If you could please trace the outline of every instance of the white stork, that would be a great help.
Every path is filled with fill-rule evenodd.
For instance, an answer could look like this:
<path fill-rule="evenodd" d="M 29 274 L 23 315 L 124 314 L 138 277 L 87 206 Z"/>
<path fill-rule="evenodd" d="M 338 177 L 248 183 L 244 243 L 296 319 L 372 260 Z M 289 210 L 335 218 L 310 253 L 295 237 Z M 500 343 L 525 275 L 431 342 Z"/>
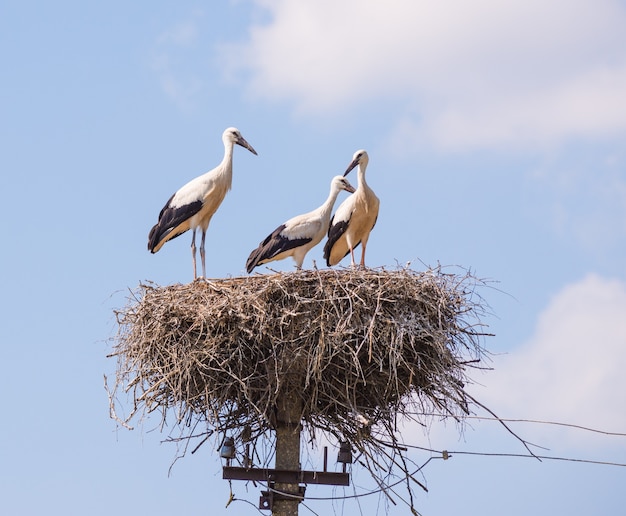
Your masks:
<path fill-rule="evenodd" d="M 379 209 L 379 199 L 367 184 L 365 178 L 365 172 L 369 159 L 366 150 L 359 150 L 353 155 L 353 159 L 344 174 L 345 176 L 358 165 L 358 185 L 355 193 L 347 198 L 338 208 L 331 221 L 328 233 L 328 239 L 324 247 L 324 258 L 329 266 L 337 265 L 349 253 L 351 257 L 351 265 L 355 266 L 354 250 L 360 243 L 362 247 L 360 267 L 365 267 L 365 254 L 369 235 L 377 220 Z"/>
<path fill-rule="evenodd" d="M 192 240 L 191 245 L 194 275 L 197 279 L 196 264 L 196 230 L 201 227 L 202 233 L 200 251 L 203 277 L 206 277 L 205 256 L 205 242 L 206 232 L 212 217 L 219 207 L 232 184 L 232 172 L 233 150 L 235 144 L 240 145 L 256 155 L 257 153 L 236 128 L 231 127 L 226 129 L 222 135 L 225 151 L 222 162 L 212 170 L 190 181 L 173 194 L 160 212 L 157 223 L 150 231 L 148 239 L 148 248 L 151 253 L 156 253 L 167 241 L 179 236 L 188 230 L 192 229 Z"/>
<path fill-rule="evenodd" d="M 262 264 L 292 256 L 298 269 L 301 269 L 306 253 L 320 242 L 328 230 L 332 209 L 340 191 L 345 190 L 352 193 L 356 190 L 343 176 L 336 176 L 331 180 L 330 194 L 322 206 L 308 213 L 295 216 L 279 226 L 259 244 L 258 248 L 252 251 L 246 263 L 247 272 L 251 273 L 254 268 Z"/>

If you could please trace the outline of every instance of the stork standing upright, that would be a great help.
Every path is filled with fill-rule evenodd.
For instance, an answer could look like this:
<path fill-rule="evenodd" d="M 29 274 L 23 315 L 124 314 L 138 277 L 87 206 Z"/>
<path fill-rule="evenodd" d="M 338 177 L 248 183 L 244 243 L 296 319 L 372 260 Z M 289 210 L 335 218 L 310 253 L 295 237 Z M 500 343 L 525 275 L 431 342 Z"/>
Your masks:
<path fill-rule="evenodd" d="M 340 191 L 345 190 L 351 193 L 356 191 L 344 176 L 336 176 L 331 180 L 330 193 L 324 204 L 311 212 L 293 217 L 278 227 L 259 244 L 258 248 L 252 251 L 246 263 L 247 272 L 251 273 L 256 266 L 273 261 L 282 259 L 292 256 L 298 269 L 301 269 L 306 253 L 320 242 L 328 230 L 332 209 Z"/>
<path fill-rule="evenodd" d="M 222 162 L 212 170 L 190 181 L 173 194 L 160 212 L 157 223 L 150 231 L 148 239 L 148 248 L 151 253 L 155 253 L 168 241 L 179 236 L 188 230 L 192 229 L 192 238 L 191 247 L 194 275 L 197 279 L 196 258 L 196 231 L 199 227 L 202 231 L 200 250 L 202 266 L 202 275 L 206 278 L 205 251 L 205 244 L 206 232 L 212 217 L 219 207 L 232 184 L 232 165 L 234 144 L 240 145 L 256 155 L 257 153 L 236 128 L 230 127 L 225 130 L 222 136 L 225 150 Z"/>
<path fill-rule="evenodd" d="M 339 206 L 331 221 L 328 233 L 328 239 L 324 247 L 324 256 L 328 266 L 336 265 L 349 253 L 351 257 L 351 263 L 354 268 L 355 264 L 354 250 L 360 243 L 362 247 L 360 267 L 365 267 L 365 252 L 370 233 L 377 220 L 379 209 L 379 199 L 367 184 L 365 178 L 365 173 L 369 158 L 366 150 L 360 150 L 354 153 L 353 158 L 344 175 L 345 176 L 358 165 L 358 185 L 356 191 Z"/>

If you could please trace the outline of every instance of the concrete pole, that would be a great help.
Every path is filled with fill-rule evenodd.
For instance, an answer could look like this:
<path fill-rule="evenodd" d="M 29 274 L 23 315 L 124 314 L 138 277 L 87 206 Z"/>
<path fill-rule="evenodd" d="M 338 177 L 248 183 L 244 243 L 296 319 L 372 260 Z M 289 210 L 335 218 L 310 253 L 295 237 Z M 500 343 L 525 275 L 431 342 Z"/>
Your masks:
<path fill-rule="evenodd" d="M 300 471 L 300 438 L 301 430 L 300 419 L 302 407 L 302 403 L 297 393 L 290 392 L 280 401 L 277 407 L 276 444 L 275 469 Z M 281 499 L 279 494 L 274 493 L 274 498 L 272 512 L 272 516 L 298 516 L 299 498 L 290 498 Z M 299 484 L 281 483 L 275 483 L 275 490 L 299 496 Z"/>

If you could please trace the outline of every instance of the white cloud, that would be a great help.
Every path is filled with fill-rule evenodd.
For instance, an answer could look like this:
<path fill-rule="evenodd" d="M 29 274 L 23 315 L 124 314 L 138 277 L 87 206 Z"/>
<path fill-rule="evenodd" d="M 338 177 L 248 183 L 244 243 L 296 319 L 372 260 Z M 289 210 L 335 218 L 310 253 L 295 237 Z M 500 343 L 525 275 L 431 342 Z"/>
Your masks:
<path fill-rule="evenodd" d="M 615 432 L 626 432 L 626 326 L 626 284 L 614 279 L 607 279 L 593 274 L 559 292 L 540 316 L 533 336 L 525 345 L 505 356 L 496 357 L 493 370 L 481 381 L 486 387 L 475 395 L 503 417 L 526 418 L 575 424 Z M 589 438 L 590 434 L 578 431 L 562 429 L 560 436 L 571 442 Z M 547 429 L 534 427 L 533 435 Z"/>
<path fill-rule="evenodd" d="M 594 70 L 554 84 L 547 84 L 535 89 L 528 89 L 515 92 L 511 87 L 506 91 L 494 92 L 469 104 L 463 99 L 429 113 L 420 123 L 413 122 L 408 128 L 417 140 L 427 139 L 441 148 L 463 148 L 484 147 L 494 145 L 506 147 L 542 147 L 567 138 L 595 139 L 626 131 L 626 65 L 622 68 Z M 417 119 L 418 113 L 414 113 L 413 120 Z"/>
<path fill-rule="evenodd" d="M 416 138 L 444 148 L 469 148 L 496 145 L 541 145 L 571 137 L 598 137 L 626 132 L 626 9 L 618 0 L 514 0 L 504 3 L 493 0 L 444 0 L 437 2 L 414 0 L 323 0 L 316 2 L 295 2 L 291 0 L 257 0 L 270 14 L 271 22 L 251 27 L 248 41 L 225 50 L 232 67 L 246 72 L 250 93 L 261 98 L 293 102 L 298 111 L 313 116 L 331 117 L 336 112 L 384 100 L 404 101 L 395 136 Z"/>

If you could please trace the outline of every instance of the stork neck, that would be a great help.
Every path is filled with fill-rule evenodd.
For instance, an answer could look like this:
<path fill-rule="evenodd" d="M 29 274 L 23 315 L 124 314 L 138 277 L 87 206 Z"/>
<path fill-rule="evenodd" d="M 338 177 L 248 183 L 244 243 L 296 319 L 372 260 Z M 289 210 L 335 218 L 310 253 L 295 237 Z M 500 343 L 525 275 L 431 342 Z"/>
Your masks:
<path fill-rule="evenodd" d="M 224 156 L 219 168 L 220 168 L 221 174 L 229 176 L 232 176 L 232 165 L 233 161 L 234 145 L 231 141 L 225 144 L 225 151 Z"/>
<path fill-rule="evenodd" d="M 330 216 L 330 214 L 338 196 L 340 190 L 335 187 L 331 188 L 329 196 L 321 208 L 321 213 L 322 211 L 323 216 Z"/>
<path fill-rule="evenodd" d="M 357 173 L 358 181 L 358 185 L 362 185 L 366 186 L 367 185 L 365 177 L 365 172 L 366 166 L 359 164 L 358 167 Z"/>
<path fill-rule="evenodd" d="M 231 142 L 226 142 L 224 148 L 225 146 L 224 158 L 223 156 L 222 164 L 224 165 L 228 164 L 232 164 L 233 155 L 234 151 L 234 144 Z"/>

